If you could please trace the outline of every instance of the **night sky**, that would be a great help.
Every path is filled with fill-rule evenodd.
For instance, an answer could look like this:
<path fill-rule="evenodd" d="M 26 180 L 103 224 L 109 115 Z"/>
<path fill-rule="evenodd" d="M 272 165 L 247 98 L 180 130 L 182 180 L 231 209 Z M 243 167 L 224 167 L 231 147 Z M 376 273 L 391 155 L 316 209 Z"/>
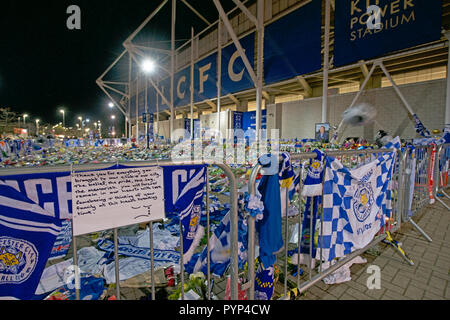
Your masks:
<path fill-rule="evenodd" d="M 163 0 L 81 0 L 44 0 L 38 1 L 0 0 L 0 35 L 1 39 L 0 62 L 0 107 L 10 107 L 12 111 L 30 114 L 31 119 L 39 118 L 44 122 L 53 124 L 63 121 L 57 109 L 63 105 L 66 110 L 66 126 L 74 125 L 78 116 L 89 117 L 95 120 L 102 120 L 110 117 L 111 111 L 106 107 L 109 101 L 105 94 L 97 87 L 95 81 L 120 54 L 124 50 L 122 43 Z M 150 28 L 153 35 L 163 34 L 170 35 L 170 1 L 165 10 Z M 177 40 L 190 34 L 190 28 L 178 27 L 195 20 L 195 16 L 187 14 L 182 4 L 178 2 Z M 81 30 L 69 30 L 66 26 L 66 22 L 70 15 L 65 12 L 70 5 L 78 5 L 81 9 Z M 198 0 L 189 2 L 201 10 L 212 23 L 217 19 L 217 13 L 210 1 Z M 196 26 L 198 30 L 203 29 L 206 25 L 200 20 Z M 229 9 L 230 5 L 224 4 L 225 9 Z"/>

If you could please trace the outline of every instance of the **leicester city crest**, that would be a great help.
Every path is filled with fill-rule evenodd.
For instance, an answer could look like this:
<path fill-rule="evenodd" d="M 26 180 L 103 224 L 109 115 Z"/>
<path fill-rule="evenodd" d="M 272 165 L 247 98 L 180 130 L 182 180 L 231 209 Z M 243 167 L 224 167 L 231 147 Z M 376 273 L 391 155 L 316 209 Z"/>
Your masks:
<path fill-rule="evenodd" d="M 322 171 L 323 173 L 324 166 L 323 162 L 315 160 L 310 164 L 308 171 L 308 174 L 311 178 L 318 179 L 320 178 Z"/>
<path fill-rule="evenodd" d="M 370 214 L 372 207 L 374 203 L 374 196 L 373 192 L 372 187 L 368 182 L 359 184 L 355 193 L 352 200 L 352 205 L 353 211 L 358 221 L 363 222 L 367 219 Z"/>
<path fill-rule="evenodd" d="M 38 253 L 35 246 L 31 243 L 27 241 L 8 237 L 0 237 L 0 284 L 20 284 L 26 281 L 32 274 L 38 261 Z"/>

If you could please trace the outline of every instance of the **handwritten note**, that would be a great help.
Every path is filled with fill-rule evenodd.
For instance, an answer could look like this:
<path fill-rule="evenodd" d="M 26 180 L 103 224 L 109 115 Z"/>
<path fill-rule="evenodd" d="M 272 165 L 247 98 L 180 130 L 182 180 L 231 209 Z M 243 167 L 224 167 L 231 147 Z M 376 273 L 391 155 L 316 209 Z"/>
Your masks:
<path fill-rule="evenodd" d="M 147 168 L 136 168 L 102 171 L 95 171 L 72 174 L 73 231 L 75 236 L 131 225 L 165 219 L 164 197 L 163 168 L 149 167 Z"/>

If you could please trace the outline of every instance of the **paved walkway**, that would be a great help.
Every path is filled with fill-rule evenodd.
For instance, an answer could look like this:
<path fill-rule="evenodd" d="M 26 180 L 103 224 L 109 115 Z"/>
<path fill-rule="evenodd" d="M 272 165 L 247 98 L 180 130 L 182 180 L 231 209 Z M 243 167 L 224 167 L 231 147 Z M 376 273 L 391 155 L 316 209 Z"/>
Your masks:
<path fill-rule="evenodd" d="M 415 265 L 411 266 L 401 258 L 394 248 L 382 243 L 375 247 L 379 253 L 378 257 L 367 253 L 362 256 L 367 259 L 369 263 L 362 265 L 355 265 L 351 267 L 352 275 L 352 281 L 346 283 L 334 285 L 327 285 L 322 281 L 306 292 L 301 299 L 312 300 L 450 300 L 450 212 L 437 202 L 432 206 L 425 208 L 420 215 L 414 218 L 415 222 L 432 238 L 433 242 L 429 243 L 421 234 L 408 223 L 402 225 L 401 229 L 393 235 L 394 239 L 401 242 L 403 248 L 413 261 Z M 368 290 L 367 281 L 370 276 L 366 269 L 371 265 L 375 265 L 381 268 L 381 290 Z"/>

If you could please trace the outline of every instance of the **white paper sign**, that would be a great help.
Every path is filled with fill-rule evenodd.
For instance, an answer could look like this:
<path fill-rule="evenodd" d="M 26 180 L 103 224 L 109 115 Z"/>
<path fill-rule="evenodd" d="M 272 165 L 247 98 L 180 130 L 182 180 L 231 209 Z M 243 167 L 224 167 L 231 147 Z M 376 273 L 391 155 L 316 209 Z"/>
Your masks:
<path fill-rule="evenodd" d="M 156 167 L 136 168 L 102 171 L 95 171 L 72 174 L 73 232 L 75 236 L 142 223 L 165 219 L 163 169 Z"/>

